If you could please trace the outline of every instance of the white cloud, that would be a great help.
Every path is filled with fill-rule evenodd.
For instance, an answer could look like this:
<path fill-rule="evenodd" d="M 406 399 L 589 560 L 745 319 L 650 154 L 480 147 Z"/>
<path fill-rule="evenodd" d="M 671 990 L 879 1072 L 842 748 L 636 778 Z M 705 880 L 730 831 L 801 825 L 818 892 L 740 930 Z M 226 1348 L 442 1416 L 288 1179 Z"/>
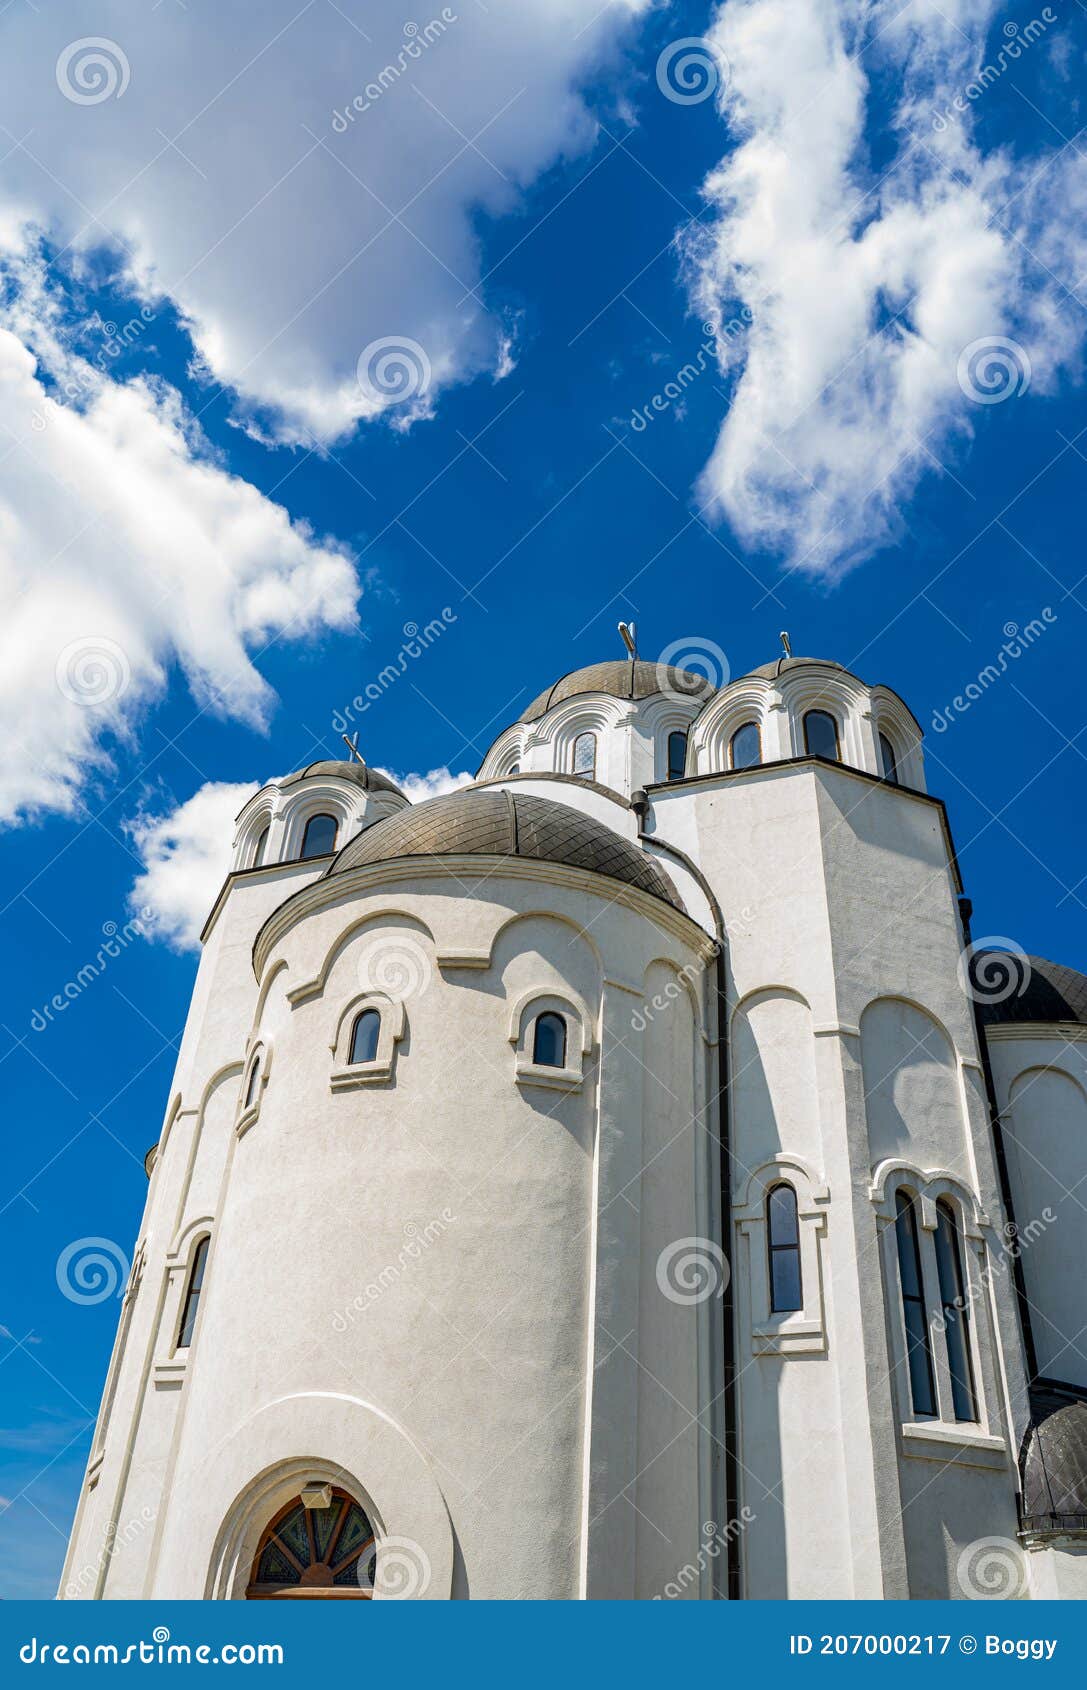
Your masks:
<path fill-rule="evenodd" d="M 702 483 L 702 496 L 750 542 L 783 552 L 795 567 L 835 575 L 895 534 L 902 506 L 920 479 L 968 437 L 982 412 L 960 385 L 959 356 L 975 341 L 1011 336 L 1019 387 L 1029 359 L 1035 388 L 1051 387 L 1058 363 L 1077 356 L 1081 314 L 1060 297 L 1082 272 L 1085 190 L 1081 158 L 1021 160 L 979 151 L 972 126 L 990 76 L 977 96 L 964 92 L 985 62 L 1004 76 L 1024 53 L 1045 51 L 1033 42 L 999 65 L 1008 40 L 998 33 L 981 59 L 992 7 L 977 0 L 951 5 L 866 5 L 860 0 L 728 0 L 717 14 L 711 37 L 731 68 L 721 103 L 739 143 L 704 186 L 716 216 L 686 242 L 698 310 L 720 327 L 751 311 L 751 328 L 720 335 L 722 367 L 735 378 L 730 405 Z M 884 153 L 877 167 L 868 150 L 873 121 Z M 888 86 L 898 104 L 886 109 Z"/>
<path fill-rule="evenodd" d="M 161 939 L 177 950 L 198 949 L 200 933 L 230 866 L 237 813 L 257 789 L 255 784 L 210 782 L 166 814 L 139 816 L 127 826 L 144 866 L 130 893 L 130 908 L 142 918 L 147 937 Z"/>
<path fill-rule="evenodd" d="M 190 797 L 164 813 L 143 812 L 126 825 L 144 866 L 130 891 L 129 906 L 144 921 L 146 935 L 180 951 L 198 949 L 200 933 L 230 867 L 237 814 L 257 789 L 256 783 L 207 782 Z M 473 781 L 472 775 L 439 768 L 425 773 L 400 775 L 380 769 L 395 781 L 413 804 L 457 790 Z"/>
<path fill-rule="evenodd" d="M 454 792 L 472 783 L 475 777 L 467 772 L 452 773 L 447 767 L 440 767 L 426 773 L 401 775 L 384 769 L 378 771 L 394 781 L 413 804 Z"/>
<path fill-rule="evenodd" d="M 216 462 L 198 437 L 175 389 L 141 380 L 120 385 L 72 350 L 61 332 L 56 299 L 46 291 L 38 261 L 24 254 L 14 262 L 15 290 L 0 318 L 0 448 L 6 460 L 0 495 L 0 589 L 5 607 L 0 640 L 0 820 L 51 809 L 71 812 L 91 769 L 108 767 L 110 738 L 131 737 L 142 710 L 165 686 L 171 665 L 182 669 L 199 707 L 261 726 L 274 697 L 252 662 L 249 652 L 274 636 L 293 638 L 354 624 L 358 588 L 352 563 L 337 545 L 319 541 L 278 506 Z"/>
<path fill-rule="evenodd" d="M 92 24 L 105 46 L 57 56 L 85 36 L 89 15 L 77 0 L 57 0 L 47 8 L 18 6 L 7 13 L 0 73 L 7 191 L 11 201 L 82 251 L 113 238 L 124 244 L 128 268 L 147 298 L 169 296 L 187 318 L 202 366 L 268 412 L 253 425 L 273 434 L 331 439 L 388 404 L 388 396 L 356 379 L 359 356 L 380 341 L 414 342 L 410 365 L 429 370 L 429 385 L 392 413 L 399 421 L 428 410 L 441 388 L 482 370 L 510 368 L 510 327 L 489 314 L 475 219 L 516 209 L 523 189 L 551 164 L 588 146 L 596 130 L 578 86 L 613 56 L 625 24 L 652 0 L 489 0 L 406 14 L 398 0 L 335 6 L 327 0 L 268 0 L 202 15 L 199 8 L 97 0 Z M 389 380 L 417 380 L 394 358 Z"/>

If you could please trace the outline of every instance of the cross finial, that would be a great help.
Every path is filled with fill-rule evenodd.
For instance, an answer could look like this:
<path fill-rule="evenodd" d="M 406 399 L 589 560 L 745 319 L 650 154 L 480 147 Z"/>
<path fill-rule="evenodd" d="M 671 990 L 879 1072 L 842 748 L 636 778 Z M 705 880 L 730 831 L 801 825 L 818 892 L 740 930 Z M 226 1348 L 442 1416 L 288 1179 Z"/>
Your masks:
<path fill-rule="evenodd" d="M 786 658 L 791 657 L 791 646 L 789 633 L 786 631 L 782 631 L 779 636 Z"/>
<path fill-rule="evenodd" d="M 358 749 L 358 731 L 354 735 L 350 737 L 345 733 L 341 736 L 353 760 L 365 767 L 365 761 Z"/>
<path fill-rule="evenodd" d="M 637 649 L 636 626 L 633 622 L 629 623 L 619 621 L 618 630 L 631 659 L 636 661 L 637 655 Z"/>

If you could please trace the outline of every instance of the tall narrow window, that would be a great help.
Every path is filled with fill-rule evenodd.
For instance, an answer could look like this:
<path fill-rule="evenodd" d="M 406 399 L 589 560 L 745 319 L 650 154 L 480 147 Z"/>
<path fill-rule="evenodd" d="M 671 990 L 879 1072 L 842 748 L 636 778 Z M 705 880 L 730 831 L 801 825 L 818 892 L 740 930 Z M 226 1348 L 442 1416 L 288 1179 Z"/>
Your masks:
<path fill-rule="evenodd" d="M 205 1235 L 198 1243 L 194 1257 L 184 1300 L 177 1344 L 177 1348 L 188 1348 L 191 1344 L 196 1321 L 210 1239 Z"/>
<path fill-rule="evenodd" d="M 575 739 L 573 746 L 573 771 L 576 776 L 590 780 L 595 779 L 596 767 L 596 736 L 590 732 L 580 733 Z"/>
<path fill-rule="evenodd" d="M 891 784 L 898 785 L 899 781 L 896 758 L 893 747 L 887 737 L 881 733 L 878 738 L 882 778 Z"/>
<path fill-rule="evenodd" d="M 810 755 L 822 757 L 828 760 L 837 761 L 840 757 L 837 724 L 833 716 L 823 710 L 811 710 L 804 715 L 804 735 L 806 752 Z"/>
<path fill-rule="evenodd" d="M 270 832 L 270 827 L 266 825 L 259 836 L 257 843 L 252 866 L 257 869 L 264 864 Z"/>
<path fill-rule="evenodd" d="M 942 1200 L 937 1205 L 936 1252 L 940 1293 L 943 1312 L 954 1413 L 957 1421 L 976 1422 L 978 1417 L 971 1352 L 968 1309 L 965 1295 L 958 1227 L 951 1205 Z"/>
<path fill-rule="evenodd" d="M 306 824 L 300 856 L 304 859 L 332 853 L 336 848 L 337 828 L 337 821 L 331 814 L 320 813 L 310 817 Z"/>
<path fill-rule="evenodd" d="M 772 1312 L 796 1311 L 802 1308 L 800 1245 L 796 1194 L 792 1186 L 782 1183 L 773 1187 L 767 1198 L 767 1228 Z"/>
<path fill-rule="evenodd" d="M 734 769 L 742 769 L 758 765 L 761 761 L 761 735 L 758 723 L 753 721 L 742 724 L 732 735 L 730 743 L 730 766 Z"/>
<path fill-rule="evenodd" d="M 260 1059 L 259 1054 L 253 1061 L 248 1080 L 243 1107 L 246 1111 L 253 1106 L 257 1098 L 260 1079 Z"/>
<path fill-rule="evenodd" d="M 352 1032 L 349 1059 L 351 1064 L 372 1062 L 376 1059 L 381 1025 L 381 1017 L 378 1009 L 370 1008 L 364 1010 L 356 1017 Z"/>
<path fill-rule="evenodd" d="M 535 1024 L 533 1047 L 533 1062 L 538 1066 L 565 1068 L 567 1035 L 565 1019 L 557 1013 L 546 1012 L 537 1017 Z"/>
<path fill-rule="evenodd" d="M 937 1410 L 915 1205 L 906 1191 L 898 1191 L 896 1201 L 896 1232 L 901 1289 L 903 1304 L 912 1407 L 916 1415 L 935 1416 Z"/>
<path fill-rule="evenodd" d="M 685 771 L 688 740 L 687 732 L 675 731 L 669 734 L 667 744 L 668 762 L 667 779 L 671 781 L 683 778 Z"/>

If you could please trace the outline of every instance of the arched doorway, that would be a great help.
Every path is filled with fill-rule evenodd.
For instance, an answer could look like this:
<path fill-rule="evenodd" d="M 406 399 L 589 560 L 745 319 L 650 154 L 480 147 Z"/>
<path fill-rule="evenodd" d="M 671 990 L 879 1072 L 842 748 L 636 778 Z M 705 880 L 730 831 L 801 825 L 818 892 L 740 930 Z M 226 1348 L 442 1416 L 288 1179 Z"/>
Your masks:
<path fill-rule="evenodd" d="M 300 1495 L 293 1498 L 273 1519 L 260 1538 L 246 1593 L 246 1599 L 307 1598 L 362 1599 L 372 1598 L 377 1547 L 373 1529 L 363 1509 L 346 1491 L 334 1487 L 329 1507 L 306 1508 Z"/>

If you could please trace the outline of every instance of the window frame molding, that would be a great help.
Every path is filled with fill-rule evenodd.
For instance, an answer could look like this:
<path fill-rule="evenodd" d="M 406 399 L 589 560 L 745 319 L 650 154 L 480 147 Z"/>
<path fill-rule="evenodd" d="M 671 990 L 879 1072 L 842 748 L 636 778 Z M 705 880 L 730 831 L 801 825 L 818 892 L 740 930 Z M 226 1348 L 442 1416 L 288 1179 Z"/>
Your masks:
<path fill-rule="evenodd" d="M 207 1286 L 213 1257 L 215 1224 L 213 1215 L 203 1214 L 188 1222 L 179 1232 L 165 1258 L 165 1283 L 153 1354 L 151 1381 L 155 1390 L 180 1390 L 184 1384 L 192 1356 L 198 1348 L 201 1321 L 197 1319 L 191 1345 L 178 1348 L 185 1299 L 200 1242 L 206 1237 L 209 1241 L 201 1290 L 201 1296 Z"/>
<path fill-rule="evenodd" d="M 748 1177 L 740 1200 L 733 1208 L 734 1230 L 746 1249 L 745 1272 L 739 1275 L 733 1263 L 733 1281 L 741 1280 L 747 1307 L 747 1325 L 751 1355 L 787 1355 L 824 1354 L 828 1349 L 828 1327 L 823 1263 L 828 1227 L 830 1190 L 813 1167 L 800 1157 L 782 1152 L 753 1171 Z M 769 1258 L 768 1198 L 773 1188 L 788 1184 L 796 1196 L 802 1305 L 799 1310 L 773 1311 Z"/>
<path fill-rule="evenodd" d="M 508 1038 L 513 1048 L 515 1082 L 522 1086 L 536 1086 L 572 1092 L 582 1089 L 587 1061 L 595 1047 L 595 1035 L 587 1005 L 578 995 L 570 991 L 537 986 L 522 992 L 513 1004 L 510 1016 Z M 548 1012 L 560 1015 L 566 1023 L 566 1062 L 563 1068 L 536 1064 L 533 1059 L 536 1018 Z"/>
<path fill-rule="evenodd" d="M 726 749 L 726 765 L 729 771 L 743 772 L 743 770 L 762 766 L 765 761 L 763 750 L 763 724 L 757 715 L 749 715 L 737 724 L 729 736 Z M 734 743 L 737 736 L 747 728 L 754 728 L 758 739 L 759 754 L 754 763 L 739 765 L 735 763 L 733 753 Z"/>
<path fill-rule="evenodd" d="M 357 995 L 341 1008 L 330 1045 L 333 1061 L 329 1081 L 333 1093 L 394 1081 L 398 1046 L 408 1028 L 404 1002 L 379 991 L 371 990 Z M 376 1053 L 371 1061 L 352 1064 L 350 1057 L 353 1032 L 358 1016 L 368 1009 L 376 1010 L 381 1018 Z"/>
<path fill-rule="evenodd" d="M 948 1169 L 928 1169 L 898 1158 L 884 1161 L 874 1170 L 869 1191 L 881 1233 L 885 1299 L 891 1357 L 891 1388 L 904 1456 L 1002 1468 L 1012 1457 L 1002 1425 L 999 1385 L 994 1368 L 992 1290 L 986 1280 L 987 1252 L 985 1232 L 992 1224 L 978 1197 L 961 1178 Z M 916 1418 L 912 1405 L 896 1238 L 897 1196 L 901 1189 L 914 1201 L 919 1227 L 919 1245 L 937 1410 L 936 1416 Z M 955 1419 L 946 1333 L 933 1323 L 943 1315 L 935 1240 L 939 1202 L 948 1202 L 957 1224 L 966 1302 L 970 1315 L 967 1327 L 977 1418 L 974 1422 Z"/>
<path fill-rule="evenodd" d="M 236 1135 L 241 1139 L 259 1119 L 271 1069 L 273 1052 L 271 1043 L 260 1037 L 253 1037 L 248 1043 L 243 1064 L 235 1124 Z M 247 1097 L 255 1062 L 260 1064 L 256 1094 L 253 1102 L 247 1105 L 245 1101 Z"/>

